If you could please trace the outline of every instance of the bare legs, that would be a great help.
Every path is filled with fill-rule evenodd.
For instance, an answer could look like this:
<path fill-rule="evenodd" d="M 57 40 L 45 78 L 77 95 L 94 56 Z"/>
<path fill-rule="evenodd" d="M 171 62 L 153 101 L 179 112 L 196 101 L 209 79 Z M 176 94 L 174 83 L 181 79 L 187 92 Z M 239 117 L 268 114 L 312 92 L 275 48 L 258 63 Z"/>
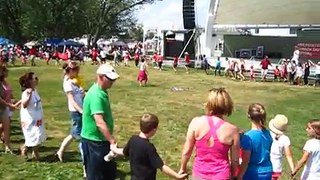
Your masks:
<path fill-rule="evenodd" d="M 74 138 L 73 139 L 72 135 L 68 135 L 68 136 L 64 138 L 63 142 L 62 142 L 60 147 L 58 151 L 57 150 L 57 155 L 60 161 L 62 162 L 63 160 L 63 154 L 65 150 L 70 144 L 73 140 Z"/>

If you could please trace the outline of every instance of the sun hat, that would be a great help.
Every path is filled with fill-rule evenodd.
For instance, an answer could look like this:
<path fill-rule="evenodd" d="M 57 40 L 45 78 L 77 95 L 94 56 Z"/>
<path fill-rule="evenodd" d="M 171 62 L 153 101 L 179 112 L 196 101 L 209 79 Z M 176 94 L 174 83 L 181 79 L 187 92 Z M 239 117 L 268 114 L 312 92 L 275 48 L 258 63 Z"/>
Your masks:
<path fill-rule="evenodd" d="M 274 118 L 270 120 L 269 125 L 269 129 L 273 132 L 277 134 L 281 135 L 286 131 L 288 124 L 288 119 L 285 115 L 279 114 L 277 114 Z"/>
<path fill-rule="evenodd" d="M 96 74 L 103 75 L 105 75 L 112 80 L 117 80 L 115 79 L 119 78 L 119 76 L 113 66 L 109 64 L 103 64 L 101 65 L 100 65 L 96 72 Z"/>
<path fill-rule="evenodd" d="M 187 52 L 183 53 L 186 55 L 189 55 L 189 53 Z"/>

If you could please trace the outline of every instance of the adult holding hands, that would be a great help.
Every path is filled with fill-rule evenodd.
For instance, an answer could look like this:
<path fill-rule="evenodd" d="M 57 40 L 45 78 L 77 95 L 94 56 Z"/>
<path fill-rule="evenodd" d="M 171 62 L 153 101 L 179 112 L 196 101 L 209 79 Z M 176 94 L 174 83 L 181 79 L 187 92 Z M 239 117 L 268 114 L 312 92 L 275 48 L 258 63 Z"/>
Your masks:
<path fill-rule="evenodd" d="M 229 180 L 235 176 L 236 169 L 239 163 L 239 145 L 240 147 L 238 128 L 225 120 L 226 116 L 231 115 L 233 110 L 233 102 L 230 96 L 226 90 L 222 88 L 212 89 L 209 92 L 208 100 L 205 106 L 206 110 L 206 116 L 196 117 L 190 122 L 187 133 L 181 159 L 181 167 L 179 173 L 187 172 L 187 164 L 192 154 L 194 148 L 195 146 L 195 159 L 193 164 L 192 173 L 193 179 L 210 179 Z M 231 161 L 229 161 L 229 151 L 231 156 Z"/>

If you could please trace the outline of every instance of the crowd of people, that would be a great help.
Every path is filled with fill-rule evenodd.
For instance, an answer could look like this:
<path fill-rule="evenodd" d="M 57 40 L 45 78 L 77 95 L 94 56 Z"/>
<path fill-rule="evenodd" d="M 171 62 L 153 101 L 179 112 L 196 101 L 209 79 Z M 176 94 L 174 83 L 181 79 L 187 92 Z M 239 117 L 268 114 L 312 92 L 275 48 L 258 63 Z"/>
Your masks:
<path fill-rule="evenodd" d="M 265 58 L 261 60 L 260 64 L 261 74 L 260 76 L 262 81 L 266 81 L 268 77 L 268 72 L 272 75 L 272 81 L 281 82 L 279 81 L 288 82 L 289 85 L 308 86 L 309 84 L 310 68 L 319 66 L 320 64 L 316 64 L 311 61 L 307 61 L 303 63 L 296 60 L 288 59 L 281 59 L 280 64 L 273 66 L 269 59 L 266 55 Z M 238 79 L 242 81 L 247 79 L 251 81 L 256 81 L 257 67 L 254 67 L 254 65 L 247 65 L 244 59 L 234 60 L 230 60 L 226 57 L 226 66 L 224 69 L 224 75 L 233 79 Z M 216 74 L 222 75 L 221 70 L 222 72 L 221 61 L 219 57 L 218 57 L 214 68 L 214 75 L 218 75 Z M 206 74 L 210 66 L 209 66 L 205 57 L 204 63 L 204 67 Z M 320 84 L 320 77 L 315 77 L 315 81 L 313 85 Z M 274 72 L 270 73 L 269 71 L 271 70 Z"/>
<path fill-rule="evenodd" d="M 223 88 L 211 89 L 209 92 L 205 115 L 193 118 L 189 125 L 186 135 L 186 139 L 182 153 L 180 171 L 175 171 L 165 164 L 157 152 L 156 147 L 148 140 L 156 134 L 159 124 L 159 119 L 155 114 L 147 113 L 142 115 L 140 122 L 140 133 L 131 137 L 124 148 L 117 147 L 117 142 L 113 134 L 115 126 L 109 99 L 108 91 L 117 80 L 119 76 L 114 67 L 108 63 L 101 63 L 96 72 L 96 82 L 87 90 L 81 77 L 79 64 L 73 61 L 69 61 L 63 65 L 64 75 L 63 82 L 63 89 L 67 98 L 71 121 L 70 133 L 62 140 L 59 150 L 55 153 L 57 160 L 64 161 L 64 152 L 74 139 L 80 140 L 79 149 L 83 165 L 83 173 L 87 180 L 106 179 L 115 179 L 117 166 L 114 159 L 118 156 L 124 156 L 129 157 L 132 179 L 156 179 L 157 168 L 171 177 L 178 179 L 186 179 L 190 173 L 193 179 L 227 179 L 250 180 L 254 179 L 265 180 L 277 180 L 283 175 L 282 164 L 282 157 L 284 153 L 287 158 L 290 169 L 289 176 L 294 177 L 304 164 L 305 167 L 300 179 L 307 180 L 320 179 L 320 119 L 308 122 L 306 130 L 310 138 L 306 143 L 303 149 L 303 155 L 296 165 L 293 161 L 290 138 L 285 133 L 289 122 L 285 115 L 276 115 L 266 126 L 267 116 L 265 107 L 260 103 L 250 104 L 246 115 L 250 121 L 251 129 L 244 132 L 226 119 L 232 114 L 234 106 L 232 99 L 228 92 Z M 25 141 L 20 148 L 21 156 L 28 157 L 28 150 L 32 149 L 32 158 L 40 160 L 39 148 L 46 139 L 45 124 L 43 120 L 43 110 L 40 96 L 36 89 L 40 78 L 33 72 L 29 72 L 18 78 L 21 86 L 21 98 L 13 98 L 11 86 L 7 80 L 9 70 L 3 64 L 0 68 L 0 116 L 2 125 L 0 134 L 5 146 L 5 153 L 12 153 L 10 142 L 10 120 L 13 110 L 20 109 L 20 116 L 21 126 Z M 145 85 L 148 79 L 148 66 L 144 57 L 140 57 L 139 47 L 135 53 L 134 60 L 139 62 L 135 65 L 139 68 L 138 79 L 140 86 Z M 281 75 L 291 81 L 294 76 L 293 71 L 279 70 Z M 266 75 L 265 71 L 271 64 L 266 57 L 261 63 L 262 69 L 262 75 Z M 162 57 L 156 54 L 153 58 L 161 71 Z M 195 148 L 195 157 L 191 172 L 187 165 L 192 155 Z M 186 73 L 190 64 L 189 54 L 185 53 Z M 237 71 L 226 68 L 226 74 L 232 74 L 237 79 Z M 283 67 L 293 66 L 295 61 L 283 61 Z M 178 61 L 176 56 L 173 66 L 175 70 Z M 295 65 L 295 69 L 302 71 L 301 65 Z M 305 64 L 303 69 L 305 70 L 308 64 Z M 118 65 L 114 61 L 114 66 Z"/>

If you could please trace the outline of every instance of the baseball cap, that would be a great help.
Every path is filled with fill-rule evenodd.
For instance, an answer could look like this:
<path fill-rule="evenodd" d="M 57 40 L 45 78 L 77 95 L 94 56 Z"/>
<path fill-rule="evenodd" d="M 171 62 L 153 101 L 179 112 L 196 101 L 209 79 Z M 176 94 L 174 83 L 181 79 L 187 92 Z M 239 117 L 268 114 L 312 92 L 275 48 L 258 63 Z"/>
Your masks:
<path fill-rule="evenodd" d="M 120 77 L 119 76 L 116 72 L 116 71 L 113 66 L 112 66 L 109 64 L 104 64 L 100 65 L 96 72 L 96 74 L 103 75 L 105 75 L 112 80 L 115 80 Z"/>

